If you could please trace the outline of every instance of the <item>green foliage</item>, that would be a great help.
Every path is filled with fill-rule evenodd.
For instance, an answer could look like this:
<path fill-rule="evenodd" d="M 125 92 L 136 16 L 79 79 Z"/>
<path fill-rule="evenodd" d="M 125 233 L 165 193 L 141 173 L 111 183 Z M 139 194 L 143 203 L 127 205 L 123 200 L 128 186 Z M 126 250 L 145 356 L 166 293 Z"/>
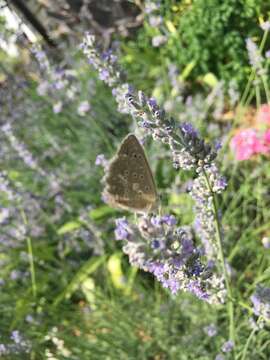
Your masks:
<path fill-rule="evenodd" d="M 227 0 L 223 1 L 215 0 L 194 0 L 190 1 L 173 2 L 165 1 L 160 8 L 160 14 L 163 18 L 163 25 L 156 29 L 149 26 L 146 19 L 145 29 L 140 31 L 136 42 L 131 42 L 123 47 L 132 77 L 132 68 L 136 73 L 140 68 L 141 76 L 140 88 L 143 88 L 143 79 L 146 73 L 151 78 L 160 80 L 163 76 L 163 71 L 167 72 L 166 68 L 167 64 L 172 63 L 176 65 L 181 73 L 189 63 L 194 65 L 187 79 L 193 81 L 206 74 L 213 73 L 218 79 L 222 79 L 227 83 L 233 78 L 242 88 L 245 84 L 249 74 L 249 66 L 245 40 L 249 37 L 256 39 L 261 38 L 262 30 L 258 27 L 260 21 L 269 19 L 270 5 L 263 0 Z M 166 34 L 168 42 L 156 49 L 151 46 L 152 37 L 161 33 Z"/>
<path fill-rule="evenodd" d="M 268 4 L 268 10 L 265 1 L 244 1 L 226 0 L 221 2 L 217 0 L 195 0 L 190 7 L 185 10 L 179 20 L 178 28 L 179 38 L 178 47 L 175 41 L 176 48 L 179 52 L 178 57 L 179 65 L 182 66 L 192 60 L 197 64 L 192 74 L 195 78 L 206 73 L 211 72 L 228 82 L 233 77 L 237 82 L 242 84 L 247 80 L 248 66 L 248 61 L 245 44 L 245 39 L 249 37 L 254 37 L 261 35 L 258 26 L 258 18 L 261 13 L 267 18 L 267 13 L 270 9 Z"/>

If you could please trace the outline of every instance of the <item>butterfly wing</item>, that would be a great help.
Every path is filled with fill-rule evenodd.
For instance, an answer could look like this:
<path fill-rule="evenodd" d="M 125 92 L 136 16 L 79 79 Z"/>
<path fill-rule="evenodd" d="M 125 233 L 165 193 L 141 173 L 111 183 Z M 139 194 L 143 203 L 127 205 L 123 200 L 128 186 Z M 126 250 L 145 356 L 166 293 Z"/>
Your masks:
<path fill-rule="evenodd" d="M 152 173 L 143 149 L 135 135 L 129 134 L 123 141 L 116 155 L 112 160 L 109 166 L 108 172 L 105 177 L 106 186 L 103 194 L 106 202 L 112 205 L 110 206 L 144 213 L 155 209 L 157 202 L 157 193 Z"/>

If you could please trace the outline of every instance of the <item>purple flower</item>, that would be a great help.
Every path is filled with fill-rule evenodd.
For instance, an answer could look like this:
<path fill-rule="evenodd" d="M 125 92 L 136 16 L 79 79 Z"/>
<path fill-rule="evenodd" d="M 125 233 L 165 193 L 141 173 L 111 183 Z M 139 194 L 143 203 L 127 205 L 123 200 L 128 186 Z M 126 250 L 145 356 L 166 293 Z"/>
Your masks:
<path fill-rule="evenodd" d="M 160 241 L 159 241 L 155 239 L 155 240 L 152 241 L 151 246 L 153 249 L 157 249 L 160 248 Z"/>
<path fill-rule="evenodd" d="M 182 239 L 182 251 L 185 256 L 186 257 L 190 256 L 194 251 L 194 249 L 193 242 L 189 239 Z"/>
<path fill-rule="evenodd" d="M 258 316 L 262 316 L 267 319 L 270 319 L 270 288 L 264 287 L 260 285 L 257 288 L 255 293 L 250 298 L 253 304 L 253 308 L 254 314 Z"/>
<path fill-rule="evenodd" d="M 270 57 L 270 50 L 267 50 L 265 53 L 265 57 L 269 59 Z"/>
<path fill-rule="evenodd" d="M 156 100 L 154 98 L 150 98 L 148 101 L 148 103 L 151 109 L 154 109 L 158 107 Z"/>
<path fill-rule="evenodd" d="M 106 69 L 101 69 L 99 73 L 99 76 L 100 80 L 105 81 L 105 82 L 109 79 L 110 75 L 109 71 Z"/>
<path fill-rule="evenodd" d="M 198 135 L 197 131 L 193 128 L 192 124 L 186 122 L 182 124 L 181 125 L 181 130 L 185 133 L 193 136 L 197 136 Z"/>
<path fill-rule="evenodd" d="M 161 226 L 162 224 L 162 218 L 158 216 L 155 216 L 151 217 L 151 224 L 157 227 Z"/>
<path fill-rule="evenodd" d="M 171 276 L 167 279 L 164 278 L 162 281 L 162 284 L 164 288 L 168 288 L 172 293 L 172 294 L 176 294 L 180 288 L 180 284 L 179 280 L 175 279 L 175 278 Z"/>
<path fill-rule="evenodd" d="M 12 331 L 10 338 L 15 342 L 13 343 L 20 344 L 22 341 L 22 337 L 18 330 L 14 330 L 15 331 Z"/>
<path fill-rule="evenodd" d="M 231 352 L 234 346 L 234 342 L 230 340 L 226 342 L 222 345 L 222 346 L 221 350 L 225 353 Z"/>
<path fill-rule="evenodd" d="M 216 325 L 212 324 L 210 324 L 210 325 L 203 328 L 204 332 L 210 337 L 213 337 L 217 335 L 217 329 Z"/>
<path fill-rule="evenodd" d="M 129 236 L 128 225 L 128 223 L 125 217 L 117 219 L 116 220 L 115 236 L 116 240 L 127 240 Z"/>
<path fill-rule="evenodd" d="M 214 146 L 215 150 L 218 151 L 222 148 L 222 143 L 219 141 L 215 141 Z"/>
<path fill-rule="evenodd" d="M 176 218 L 172 215 L 164 215 L 161 220 L 161 221 L 169 226 L 173 226 L 176 225 L 177 221 Z"/>
<path fill-rule="evenodd" d="M 215 360 L 225 360 L 225 358 L 223 354 L 218 354 L 215 358 Z"/>
<path fill-rule="evenodd" d="M 217 192 L 218 192 L 225 189 L 227 186 L 227 179 L 226 181 L 225 177 L 221 177 L 218 179 L 217 180 L 214 186 L 214 187 L 216 191 Z M 218 190 L 216 190 L 217 189 L 218 187 Z"/>
<path fill-rule="evenodd" d="M 104 51 L 101 55 L 101 59 L 105 61 L 109 61 L 112 54 L 112 49 L 108 49 L 110 50 Z"/>
<path fill-rule="evenodd" d="M 200 282 L 197 280 L 193 281 L 191 281 L 188 286 L 189 291 L 191 292 L 199 298 L 202 299 L 207 300 L 209 296 L 202 288 Z"/>
<path fill-rule="evenodd" d="M 107 166 L 108 162 L 108 160 L 106 159 L 104 154 L 100 154 L 98 155 L 97 156 L 95 161 L 95 165 L 104 167 L 105 168 Z"/>
<path fill-rule="evenodd" d="M 160 282 L 163 278 L 164 273 L 165 275 L 166 269 L 166 268 L 164 264 L 156 262 L 153 262 L 149 264 L 148 268 L 149 272 L 153 273 L 153 274 Z"/>

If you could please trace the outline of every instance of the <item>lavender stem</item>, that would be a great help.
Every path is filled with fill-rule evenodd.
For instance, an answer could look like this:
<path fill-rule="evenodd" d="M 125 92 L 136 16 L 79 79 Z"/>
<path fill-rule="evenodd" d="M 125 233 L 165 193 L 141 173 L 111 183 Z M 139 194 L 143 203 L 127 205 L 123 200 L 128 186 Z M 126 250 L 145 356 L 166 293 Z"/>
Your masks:
<path fill-rule="evenodd" d="M 221 229 L 219 220 L 218 215 L 218 209 L 216 197 L 215 193 L 213 191 L 205 169 L 203 169 L 203 173 L 205 178 L 208 189 L 212 196 L 212 205 L 216 230 L 216 236 L 218 248 L 218 253 L 220 260 L 225 279 L 225 284 L 227 289 L 228 299 L 227 309 L 228 313 L 229 321 L 229 339 L 235 342 L 235 335 L 234 316 L 233 299 L 232 294 L 232 290 L 230 284 L 228 272 L 226 267 L 225 258 L 223 253 L 222 240 Z"/>

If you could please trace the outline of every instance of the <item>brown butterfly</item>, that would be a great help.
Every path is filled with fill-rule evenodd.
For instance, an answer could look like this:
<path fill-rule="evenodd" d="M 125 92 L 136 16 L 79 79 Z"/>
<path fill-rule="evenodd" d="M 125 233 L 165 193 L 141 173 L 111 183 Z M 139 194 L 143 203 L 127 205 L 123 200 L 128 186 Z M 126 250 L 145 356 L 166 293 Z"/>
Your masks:
<path fill-rule="evenodd" d="M 151 170 L 144 152 L 143 148 L 134 134 L 128 134 L 124 139 L 119 148 L 116 154 L 110 163 L 104 178 L 105 184 L 105 188 L 103 194 L 104 200 L 112 207 L 135 211 L 133 212 L 146 213 L 155 210 L 157 206 L 157 200 L 158 198 L 155 184 Z"/>

